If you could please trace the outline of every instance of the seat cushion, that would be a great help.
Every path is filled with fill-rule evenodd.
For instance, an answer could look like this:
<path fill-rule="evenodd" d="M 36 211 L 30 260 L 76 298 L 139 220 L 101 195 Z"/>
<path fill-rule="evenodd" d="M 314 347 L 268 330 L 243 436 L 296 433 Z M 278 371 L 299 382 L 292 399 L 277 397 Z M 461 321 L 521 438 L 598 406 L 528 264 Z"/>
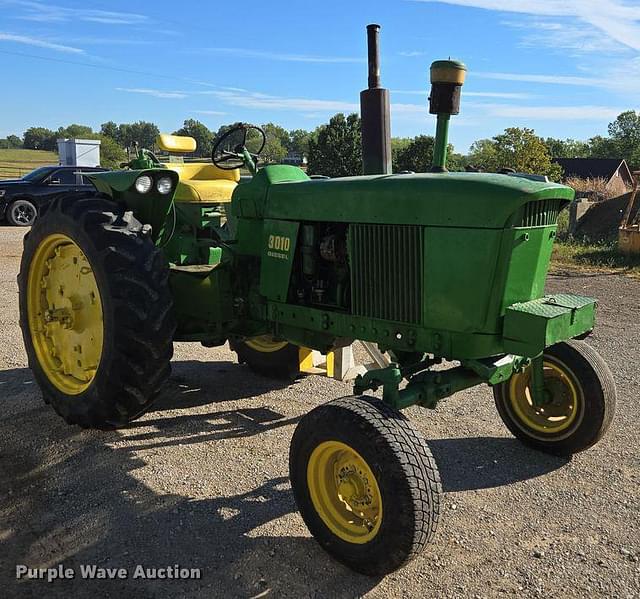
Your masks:
<path fill-rule="evenodd" d="M 176 201 L 189 202 L 230 202 L 232 193 L 240 179 L 239 170 L 223 170 L 210 163 L 168 163 L 165 167 L 178 173 L 180 180 L 175 197 Z"/>
<path fill-rule="evenodd" d="M 177 188 L 175 196 L 175 200 L 181 202 L 230 202 L 232 194 L 237 185 L 236 182 L 228 180 L 181 180 Z"/>

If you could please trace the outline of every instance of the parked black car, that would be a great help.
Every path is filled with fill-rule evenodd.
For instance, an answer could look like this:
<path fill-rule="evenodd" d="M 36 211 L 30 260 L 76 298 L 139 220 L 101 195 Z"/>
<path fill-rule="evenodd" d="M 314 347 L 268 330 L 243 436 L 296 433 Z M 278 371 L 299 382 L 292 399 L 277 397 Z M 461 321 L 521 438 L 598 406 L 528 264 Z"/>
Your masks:
<path fill-rule="evenodd" d="M 20 179 L 10 180 L 0 180 L 0 220 L 5 219 L 11 224 L 17 226 L 31 226 L 35 221 L 41 208 L 57 195 L 64 192 L 81 192 L 94 190 L 94 186 L 83 174 L 90 172 L 101 172 L 107 170 L 99 167 L 64 166 L 43 166 L 31 172 Z"/>

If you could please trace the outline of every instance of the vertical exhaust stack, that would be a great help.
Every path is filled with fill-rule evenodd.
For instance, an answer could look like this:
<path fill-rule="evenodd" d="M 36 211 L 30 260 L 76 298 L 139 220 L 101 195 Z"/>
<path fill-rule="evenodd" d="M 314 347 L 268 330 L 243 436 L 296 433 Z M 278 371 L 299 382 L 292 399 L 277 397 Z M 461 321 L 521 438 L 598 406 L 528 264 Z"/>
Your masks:
<path fill-rule="evenodd" d="M 368 88 L 360 93 L 361 115 L 363 168 L 364 174 L 389 174 L 392 170 L 389 91 L 381 87 L 380 74 L 380 64 L 379 37 L 380 25 L 371 24 L 367 26 L 368 50 Z"/>
<path fill-rule="evenodd" d="M 449 60 L 441 60 L 432 63 L 430 71 L 431 93 L 429 98 L 430 108 L 430 114 L 437 114 L 437 127 L 431 172 L 446 172 L 450 116 L 459 114 L 460 110 L 461 92 L 466 76 L 467 68 L 462 62 Z"/>

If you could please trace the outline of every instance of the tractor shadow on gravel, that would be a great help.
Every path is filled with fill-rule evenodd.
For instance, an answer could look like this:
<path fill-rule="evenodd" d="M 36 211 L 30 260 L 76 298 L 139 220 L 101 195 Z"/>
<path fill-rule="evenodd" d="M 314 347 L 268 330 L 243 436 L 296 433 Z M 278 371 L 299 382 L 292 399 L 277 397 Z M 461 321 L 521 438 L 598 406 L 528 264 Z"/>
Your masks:
<path fill-rule="evenodd" d="M 4 581 L 4 597 L 39 596 L 61 597 L 133 596 L 246 597 L 259 596 L 352 597 L 366 595 L 380 580 L 357 575 L 332 560 L 306 532 L 300 520 L 286 476 L 242 480 L 236 489 L 218 491 L 217 477 L 230 465 L 221 456 L 202 454 L 205 463 L 198 474 L 212 487 L 204 491 L 192 486 L 182 495 L 183 478 L 193 475 L 175 468 L 167 481 L 162 458 L 147 457 L 145 448 L 205 441 L 226 436 L 247 437 L 293 420 L 266 408 L 241 408 L 204 414 L 150 415 L 123 431 L 98 432 L 67 426 L 41 399 L 28 369 L 0 370 L 0 394 L 5 412 L 0 415 L 0 575 Z M 510 438 L 439 439 L 430 442 L 441 471 L 445 490 L 450 492 L 498 486 L 544 474 L 566 463 L 529 450 Z M 43 581 L 16 581 L 13 573 L 16 563 L 43 568 L 61 563 L 79 572 L 80 564 L 128 568 L 129 579 L 83 581 L 80 576 L 50 585 Z M 131 577 L 137 564 L 147 567 L 164 567 L 176 564 L 186 568 L 201 568 L 203 578 L 191 580 L 142 580 Z M 228 373 L 212 376 L 205 364 L 201 382 L 210 378 L 206 402 L 198 400 L 197 406 L 242 396 L 246 391 L 216 391 Z M 231 364 L 250 389 L 258 378 Z M 420 560 L 431 560 L 441 539 Z M 196 434 L 205 420 L 215 428 Z M 168 410 L 184 407 L 180 400 L 164 407 Z"/>
<path fill-rule="evenodd" d="M 0 370 L 0 398 L 5 411 L 0 416 L 0 576 L 4 597 L 46 596 L 55 598 L 113 596 L 146 598 L 175 596 L 204 597 L 302 596 L 337 597 L 362 596 L 378 584 L 379 580 L 357 575 L 332 560 L 307 533 L 298 515 L 287 477 L 281 476 L 266 478 L 251 476 L 222 491 L 216 479 L 230 464 L 214 454 L 205 458 L 198 472 L 208 490 L 192 485 L 182 494 L 184 479 L 190 474 L 175 468 L 169 480 L 162 471 L 163 457 L 148 460 L 142 444 L 129 444 L 129 433 L 137 434 L 133 426 L 125 431 L 86 431 L 65 424 L 41 399 L 28 369 Z M 77 572 L 75 579 L 47 581 L 15 580 L 15 564 L 27 564 L 31 567 L 50 567 L 61 563 Z M 155 580 L 133 579 L 133 573 L 138 563 L 148 568 L 174 566 L 201 569 L 202 579 L 180 580 Z M 83 580 L 80 575 L 81 564 L 128 569 L 129 577 L 123 580 Z M 267 427 L 273 415 L 249 411 L 256 421 L 267 417 Z"/>
<path fill-rule="evenodd" d="M 151 412 L 178 409 L 186 409 L 211 404 L 252 398 L 262 394 L 286 388 L 295 383 L 289 380 L 270 379 L 253 373 L 247 366 L 228 361 L 204 361 L 193 360 L 172 362 L 172 374 L 160 396 L 151 409 Z"/>
<path fill-rule="evenodd" d="M 502 486 L 542 476 L 560 468 L 570 462 L 570 458 L 552 456 L 527 447 L 514 438 L 494 437 L 470 437 L 468 438 L 433 439 L 428 442 L 438 466 L 443 486 L 444 492 L 455 492 L 482 489 Z"/>
<path fill-rule="evenodd" d="M 137 443 L 137 449 L 152 449 L 180 445 L 196 444 L 226 439 L 250 437 L 273 429 L 296 424 L 300 417 L 288 418 L 283 414 L 264 406 L 258 407 L 242 406 L 205 412 L 181 413 L 186 410 L 207 406 L 216 407 L 220 404 L 249 399 L 290 386 L 293 382 L 268 379 L 255 374 L 246 367 L 230 362 L 185 361 L 172 363 L 172 375 L 149 413 L 126 428 L 128 440 Z"/>

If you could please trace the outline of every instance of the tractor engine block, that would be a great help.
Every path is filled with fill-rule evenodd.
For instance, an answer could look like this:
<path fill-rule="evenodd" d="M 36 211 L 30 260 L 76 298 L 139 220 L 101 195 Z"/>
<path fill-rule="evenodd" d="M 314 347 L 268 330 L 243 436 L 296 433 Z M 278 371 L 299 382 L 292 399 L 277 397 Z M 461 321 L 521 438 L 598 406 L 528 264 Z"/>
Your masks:
<path fill-rule="evenodd" d="M 347 251 L 347 237 L 348 225 L 339 223 L 310 223 L 301 225 L 300 240 L 293 267 L 289 301 L 300 305 L 315 306 L 344 311 L 350 310 L 351 303 L 350 294 L 350 272 Z"/>

